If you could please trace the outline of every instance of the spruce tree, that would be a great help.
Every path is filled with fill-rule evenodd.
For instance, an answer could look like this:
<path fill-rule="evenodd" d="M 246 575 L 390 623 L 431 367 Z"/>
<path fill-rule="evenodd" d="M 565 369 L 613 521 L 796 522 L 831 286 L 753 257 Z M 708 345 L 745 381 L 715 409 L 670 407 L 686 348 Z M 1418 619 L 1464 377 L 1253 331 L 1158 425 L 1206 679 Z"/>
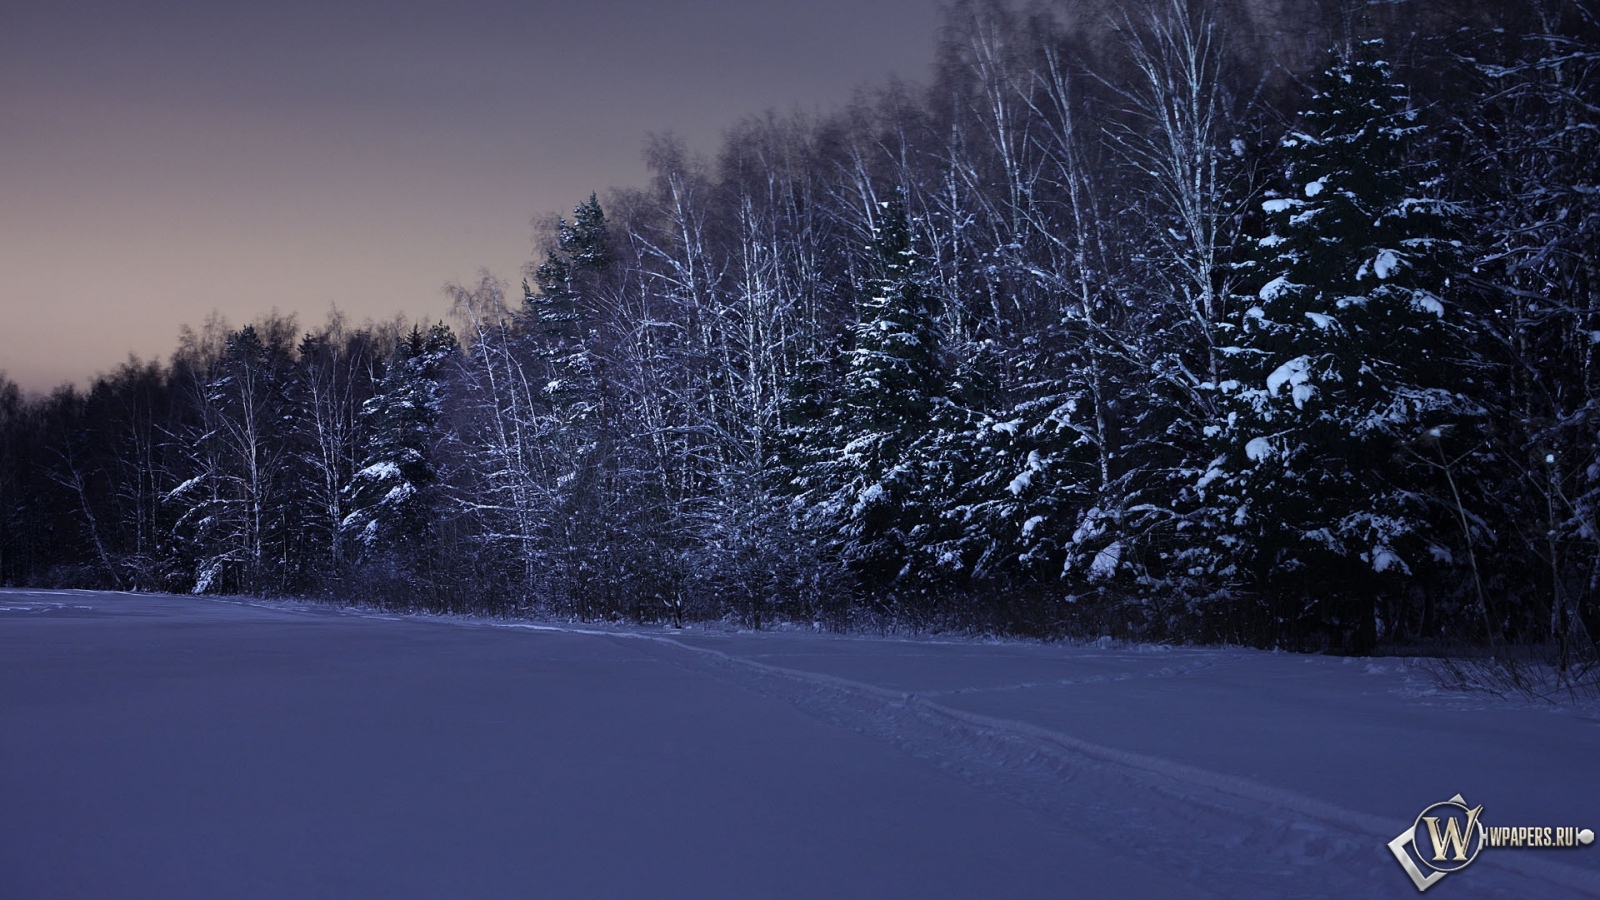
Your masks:
<path fill-rule="evenodd" d="M 593 194 L 574 209 L 574 220 L 557 219 L 556 248 L 547 253 L 546 260 L 534 270 L 537 292 L 524 280 L 524 307 L 532 321 L 535 333 L 542 342 L 549 345 L 570 345 L 584 338 L 583 324 L 586 318 L 581 307 L 583 282 L 586 274 L 604 270 L 611 261 L 609 231 L 602 208 Z"/>
<path fill-rule="evenodd" d="M 903 200 L 899 193 L 884 203 L 872 246 L 874 275 L 862 286 L 859 321 L 853 329 L 854 345 L 848 353 L 844 401 L 851 423 L 863 433 L 899 436 L 913 435 L 925 429 L 936 398 L 942 395 L 939 358 L 940 344 L 926 280 L 921 273 Z"/>
<path fill-rule="evenodd" d="M 573 209 L 573 219 L 558 218 L 554 245 L 533 273 L 535 285 L 524 284 L 524 338 L 519 343 L 529 362 L 528 408 L 519 414 L 519 459 L 539 499 L 538 521 L 546 543 L 544 552 L 564 576 L 560 581 L 571 605 L 587 612 L 598 598 L 588 557 L 607 544 L 609 531 L 624 504 L 610 503 L 604 495 L 608 475 L 614 470 L 614 433 L 610 420 L 613 373 L 607 373 L 603 330 L 609 319 L 600 301 L 609 294 L 608 274 L 614 263 L 609 227 L 594 195 Z"/>
<path fill-rule="evenodd" d="M 558 219 L 556 245 L 534 272 L 537 290 L 524 281 L 524 308 L 534 353 L 542 362 L 543 385 L 540 393 L 550 412 L 572 425 L 599 404 L 602 387 L 595 354 L 593 328 L 596 318 L 594 307 L 597 282 L 612 262 L 609 233 L 603 211 L 594 195 L 574 208 L 574 220 Z"/>
<path fill-rule="evenodd" d="M 929 287 L 913 244 L 912 227 L 900 192 L 882 204 L 871 247 L 870 276 L 858 287 L 859 316 L 851 332 L 852 347 L 844 353 L 845 373 L 836 408 L 804 428 L 798 438 L 807 461 L 798 482 L 810 519 L 867 590 L 911 585 L 922 566 L 917 558 L 937 543 L 938 511 L 945 498 L 937 496 L 941 423 L 949 412 L 941 354 L 941 340 Z"/>
<path fill-rule="evenodd" d="M 368 434 L 362 466 L 355 474 L 347 490 L 350 512 L 340 527 L 346 537 L 366 557 L 385 551 L 407 550 L 417 556 L 426 551 L 436 513 L 433 488 L 439 478 L 432 452 L 442 408 L 440 390 L 444 363 L 457 349 L 457 339 L 448 327 L 437 323 L 425 335 L 417 327 L 395 347 L 377 394 L 364 404 L 360 417 Z"/>
<path fill-rule="evenodd" d="M 1466 394 L 1472 373 L 1461 305 L 1451 278 L 1461 257 L 1448 204 L 1430 197 L 1409 163 L 1424 136 L 1374 41 L 1340 55 L 1324 75 L 1300 125 L 1282 140 L 1287 193 L 1264 203 L 1269 225 L 1246 274 L 1259 291 L 1233 323 L 1237 344 L 1224 348 L 1226 377 L 1216 386 L 1224 419 L 1208 429 L 1217 454 L 1198 489 L 1213 515 L 1217 575 L 1266 597 L 1266 633 L 1293 642 L 1326 640 L 1355 652 L 1371 649 L 1413 578 L 1458 556 L 1441 535 L 1462 533 L 1448 513 L 1464 511 L 1449 489 L 1482 413 Z"/>

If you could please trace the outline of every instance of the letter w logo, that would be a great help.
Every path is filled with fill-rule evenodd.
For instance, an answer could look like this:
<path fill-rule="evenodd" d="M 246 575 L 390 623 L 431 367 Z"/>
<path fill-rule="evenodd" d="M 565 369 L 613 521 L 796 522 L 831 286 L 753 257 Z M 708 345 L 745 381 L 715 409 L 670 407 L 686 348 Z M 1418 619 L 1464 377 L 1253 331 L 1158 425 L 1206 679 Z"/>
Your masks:
<path fill-rule="evenodd" d="M 1452 817 L 1448 819 L 1442 834 L 1439 824 L 1439 817 L 1425 817 L 1435 852 L 1433 859 L 1440 862 L 1447 860 L 1447 850 L 1453 850 L 1453 861 L 1467 862 L 1467 846 L 1476 828 L 1477 819 L 1483 808 L 1481 805 L 1468 811 L 1464 829 L 1459 818 Z"/>

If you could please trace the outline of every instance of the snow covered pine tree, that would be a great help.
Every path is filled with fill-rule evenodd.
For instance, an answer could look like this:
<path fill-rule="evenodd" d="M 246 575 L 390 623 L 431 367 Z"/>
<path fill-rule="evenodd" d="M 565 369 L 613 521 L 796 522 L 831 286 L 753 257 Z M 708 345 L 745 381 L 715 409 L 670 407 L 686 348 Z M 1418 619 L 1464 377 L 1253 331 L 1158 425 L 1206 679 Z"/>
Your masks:
<path fill-rule="evenodd" d="M 898 191 L 881 205 L 872 245 L 871 276 L 862 286 L 859 319 L 853 330 L 853 347 L 845 354 L 847 366 L 839 405 L 820 420 L 802 426 L 798 440 L 807 459 L 799 477 L 800 497 L 810 521 L 868 592 L 881 602 L 914 585 L 919 551 L 932 547 L 940 499 L 931 495 L 931 448 L 940 444 L 938 418 L 947 405 L 940 336 L 915 250 L 903 196 Z"/>
<path fill-rule="evenodd" d="M 347 489 L 350 510 L 341 527 L 351 547 L 364 559 L 391 552 L 408 568 L 419 562 L 406 556 L 429 547 L 435 512 L 431 489 L 438 477 L 431 451 L 441 410 L 439 387 L 444 361 L 457 351 L 457 339 L 447 326 L 437 323 L 424 335 L 417 327 L 396 346 L 377 394 L 363 405 L 361 417 L 368 431 L 363 462 Z"/>
<path fill-rule="evenodd" d="M 1473 366 L 1458 357 L 1469 345 L 1449 278 L 1460 257 L 1448 203 L 1428 198 L 1407 164 L 1422 140 L 1421 129 L 1374 41 L 1342 52 L 1324 75 L 1299 127 L 1281 141 L 1290 193 L 1264 202 L 1269 226 L 1245 272 L 1259 302 L 1242 301 L 1218 390 L 1222 420 L 1207 428 L 1217 455 L 1197 486 L 1212 517 L 1216 575 L 1265 603 L 1244 617 L 1263 642 L 1298 646 L 1327 642 L 1349 652 L 1367 652 L 1404 611 L 1411 583 L 1427 569 L 1470 557 L 1449 548 L 1462 532 L 1449 469 L 1472 444 L 1483 412 L 1467 395 Z"/>

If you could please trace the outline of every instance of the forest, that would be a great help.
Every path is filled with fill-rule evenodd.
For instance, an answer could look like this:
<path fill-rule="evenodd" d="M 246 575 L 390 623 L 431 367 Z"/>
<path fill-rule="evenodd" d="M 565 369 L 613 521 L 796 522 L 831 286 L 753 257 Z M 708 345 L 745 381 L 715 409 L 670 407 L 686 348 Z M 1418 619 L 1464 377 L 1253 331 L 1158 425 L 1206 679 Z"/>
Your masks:
<path fill-rule="evenodd" d="M 336 312 L 317 326 L 274 312 L 241 327 L 214 319 L 183 331 L 170 360 L 130 360 L 80 387 L 30 397 L 0 377 L 0 584 L 321 598 L 408 610 L 669 623 L 725 619 L 753 628 L 908 629 L 1214 643 L 1360 654 L 1386 647 L 1536 648 L 1564 666 L 1594 662 L 1600 612 L 1600 10 L 1593 1 L 1341 3 L 1328 0 L 1075 0 L 1035 5 L 965 0 L 950 6 L 928 83 L 880 85 L 835 112 L 736 115 L 718 148 L 701 152 L 666 134 L 648 140 L 649 184 L 588 195 L 543 227 L 520 286 L 491 276 L 447 288 L 449 315 L 435 322 L 352 323 Z"/>

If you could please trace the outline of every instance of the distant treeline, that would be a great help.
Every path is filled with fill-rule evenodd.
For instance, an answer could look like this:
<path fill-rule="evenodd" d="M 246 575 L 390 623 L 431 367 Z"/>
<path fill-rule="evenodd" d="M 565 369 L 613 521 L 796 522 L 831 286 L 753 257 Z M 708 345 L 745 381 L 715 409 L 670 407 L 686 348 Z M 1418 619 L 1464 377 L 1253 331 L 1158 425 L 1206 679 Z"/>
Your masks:
<path fill-rule="evenodd" d="M 288 316 L 186 332 L 170 363 L 130 362 L 91 384 L 30 400 L 0 380 L 0 580 L 9 583 L 337 597 L 409 608 L 676 621 L 704 618 L 1125 636 L 1363 652 L 1383 643 L 1533 644 L 1592 659 L 1600 615 L 1600 28 L 1593 2 L 1154 3 L 959 4 L 950 11 L 929 86 L 891 85 L 830 116 L 766 115 L 741 120 L 710 159 L 663 137 L 649 144 L 650 185 L 589 199 L 550 225 L 519 293 L 491 277 L 453 289 L 450 324 L 301 327 Z"/>

